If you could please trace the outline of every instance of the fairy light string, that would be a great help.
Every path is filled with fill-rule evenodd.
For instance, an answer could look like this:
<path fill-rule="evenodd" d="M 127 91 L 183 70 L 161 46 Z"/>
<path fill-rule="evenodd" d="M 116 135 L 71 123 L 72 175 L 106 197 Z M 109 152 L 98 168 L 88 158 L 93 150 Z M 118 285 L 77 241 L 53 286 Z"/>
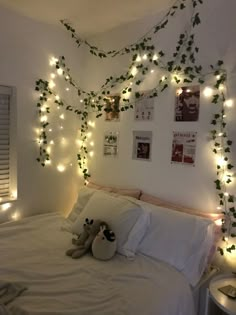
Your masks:
<path fill-rule="evenodd" d="M 227 74 L 223 67 L 223 61 L 219 60 L 215 66 L 211 65 L 208 72 L 204 74 L 202 66 L 196 61 L 199 48 L 196 44 L 194 30 L 201 22 L 197 9 L 202 0 L 177 0 L 160 23 L 154 25 L 150 31 L 142 36 L 138 41 L 119 50 L 106 51 L 97 47 L 82 39 L 76 34 L 74 28 L 64 20 L 62 22 L 78 46 L 85 45 L 89 48 L 90 53 L 96 57 L 101 58 L 113 57 L 126 54 L 130 56 L 130 63 L 126 71 L 117 76 L 108 76 L 98 91 L 86 91 L 74 80 L 64 56 L 50 58 L 50 64 L 56 72 L 51 74 L 51 80 L 37 80 L 35 88 L 40 94 L 37 104 L 39 120 L 39 133 L 37 137 L 37 142 L 39 146 L 39 155 L 37 160 L 43 167 L 51 163 L 50 151 L 47 146 L 53 141 L 50 134 L 50 113 L 54 106 L 60 108 L 60 114 L 58 118 L 64 117 L 66 113 L 77 116 L 79 123 L 80 143 L 77 155 L 77 163 L 86 182 L 90 176 L 88 165 L 88 158 L 93 156 L 92 146 L 90 139 L 94 123 L 89 120 L 90 114 L 94 113 L 96 118 L 101 117 L 105 112 L 110 113 L 113 109 L 106 104 L 119 91 L 121 103 L 120 108 L 115 110 L 123 112 L 133 108 L 137 99 L 157 97 L 170 86 L 175 85 L 181 87 L 191 83 L 203 85 L 209 75 L 215 77 L 215 85 L 211 88 L 204 88 L 205 97 L 212 97 L 211 101 L 217 110 L 211 122 L 213 128 L 210 133 L 213 145 L 213 152 L 216 156 L 216 177 L 215 184 L 219 201 L 218 210 L 223 212 L 224 216 L 222 223 L 222 238 L 225 243 L 225 247 L 219 247 L 218 251 L 223 255 L 225 250 L 230 253 L 235 249 L 235 244 L 229 243 L 229 239 L 236 236 L 234 230 L 236 226 L 235 196 L 227 190 L 233 179 L 233 165 L 230 161 L 230 149 L 232 142 L 228 137 L 226 118 L 227 112 L 232 105 L 232 101 L 226 98 L 225 88 Z M 175 15 L 178 11 L 183 10 L 187 7 L 187 2 L 191 4 L 192 10 L 189 25 L 179 36 L 173 53 L 169 61 L 164 50 L 157 50 L 155 44 L 156 34 L 167 26 L 171 17 Z M 75 91 L 78 96 L 78 101 L 75 105 L 60 97 L 56 91 L 55 77 L 63 79 L 68 91 Z M 142 92 L 142 85 L 148 77 L 154 75 L 155 86 L 147 92 Z M 58 171 L 65 171 L 65 165 L 59 165 Z M 52 97 L 50 105 L 47 100 Z"/>

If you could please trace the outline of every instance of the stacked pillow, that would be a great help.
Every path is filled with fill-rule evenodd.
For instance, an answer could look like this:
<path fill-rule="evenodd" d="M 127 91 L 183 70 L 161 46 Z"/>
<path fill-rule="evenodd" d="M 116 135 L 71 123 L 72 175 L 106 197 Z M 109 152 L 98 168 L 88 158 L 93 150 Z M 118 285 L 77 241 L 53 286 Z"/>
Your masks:
<path fill-rule="evenodd" d="M 116 235 L 117 243 L 117 252 L 128 257 L 134 257 L 136 250 L 146 231 L 149 224 L 149 213 L 145 211 L 137 204 L 135 199 L 130 197 L 128 198 L 116 195 L 113 195 L 106 192 L 85 187 L 80 190 L 77 201 L 67 219 L 67 230 L 78 235 L 83 232 L 83 225 L 86 218 L 93 219 L 98 219 L 107 222 Z"/>

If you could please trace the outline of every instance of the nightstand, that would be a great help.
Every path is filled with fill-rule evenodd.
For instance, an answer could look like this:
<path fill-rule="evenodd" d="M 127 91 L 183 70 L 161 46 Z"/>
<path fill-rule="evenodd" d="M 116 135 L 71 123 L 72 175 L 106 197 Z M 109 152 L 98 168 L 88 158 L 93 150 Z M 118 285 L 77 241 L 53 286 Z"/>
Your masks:
<path fill-rule="evenodd" d="M 224 294 L 219 291 L 218 288 L 228 285 L 231 285 L 236 287 L 236 277 L 231 274 L 222 274 L 212 278 L 210 282 L 209 287 L 207 290 L 207 299 L 205 315 L 221 315 L 225 314 L 230 315 L 236 315 L 236 299 L 233 299 L 228 297 Z"/>

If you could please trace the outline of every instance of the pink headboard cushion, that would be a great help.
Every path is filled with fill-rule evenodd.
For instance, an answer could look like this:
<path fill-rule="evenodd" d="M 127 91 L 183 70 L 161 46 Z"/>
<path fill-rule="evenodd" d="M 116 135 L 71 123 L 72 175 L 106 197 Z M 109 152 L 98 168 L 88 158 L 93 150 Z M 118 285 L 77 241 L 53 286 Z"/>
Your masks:
<path fill-rule="evenodd" d="M 173 210 L 182 212 L 186 213 L 203 217 L 208 218 L 214 221 L 215 221 L 222 218 L 224 216 L 220 213 L 210 213 L 198 211 L 194 209 L 188 208 L 178 205 L 165 201 L 157 197 L 144 193 L 142 193 L 140 199 L 141 200 L 154 205 L 159 206 Z"/>
<path fill-rule="evenodd" d="M 103 190 L 104 191 L 116 193 L 122 195 L 129 196 L 134 198 L 139 199 L 139 198 L 141 194 L 141 190 L 139 189 L 127 189 L 105 186 L 99 185 L 92 182 L 89 182 L 87 185 L 87 187 L 99 190 Z"/>

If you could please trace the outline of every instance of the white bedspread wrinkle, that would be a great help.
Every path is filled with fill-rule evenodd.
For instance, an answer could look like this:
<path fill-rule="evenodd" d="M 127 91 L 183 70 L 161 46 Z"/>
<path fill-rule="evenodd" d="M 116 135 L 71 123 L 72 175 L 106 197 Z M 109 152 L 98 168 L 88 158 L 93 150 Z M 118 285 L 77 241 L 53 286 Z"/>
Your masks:
<path fill-rule="evenodd" d="M 132 262 L 123 256 L 117 254 L 111 261 L 101 261 L 97 260 L 89 254 L 77 260 L 73 260 L 65 255 L 65 250 L 71 247 L 71 234 L 61 230 L 62 217 L 55 214 L 48 214 L 28 218 L 14 223 L 0 225 L 0 249 L 1 253 L 0 270 L 0 278 L 4 281 L 19 282 L 29 288 L 7 306 L 11 315 L 195 315 L 193 299 L 190 287 L 183 275 L 168 265 L 145 256 L 138 255 Z"/>

